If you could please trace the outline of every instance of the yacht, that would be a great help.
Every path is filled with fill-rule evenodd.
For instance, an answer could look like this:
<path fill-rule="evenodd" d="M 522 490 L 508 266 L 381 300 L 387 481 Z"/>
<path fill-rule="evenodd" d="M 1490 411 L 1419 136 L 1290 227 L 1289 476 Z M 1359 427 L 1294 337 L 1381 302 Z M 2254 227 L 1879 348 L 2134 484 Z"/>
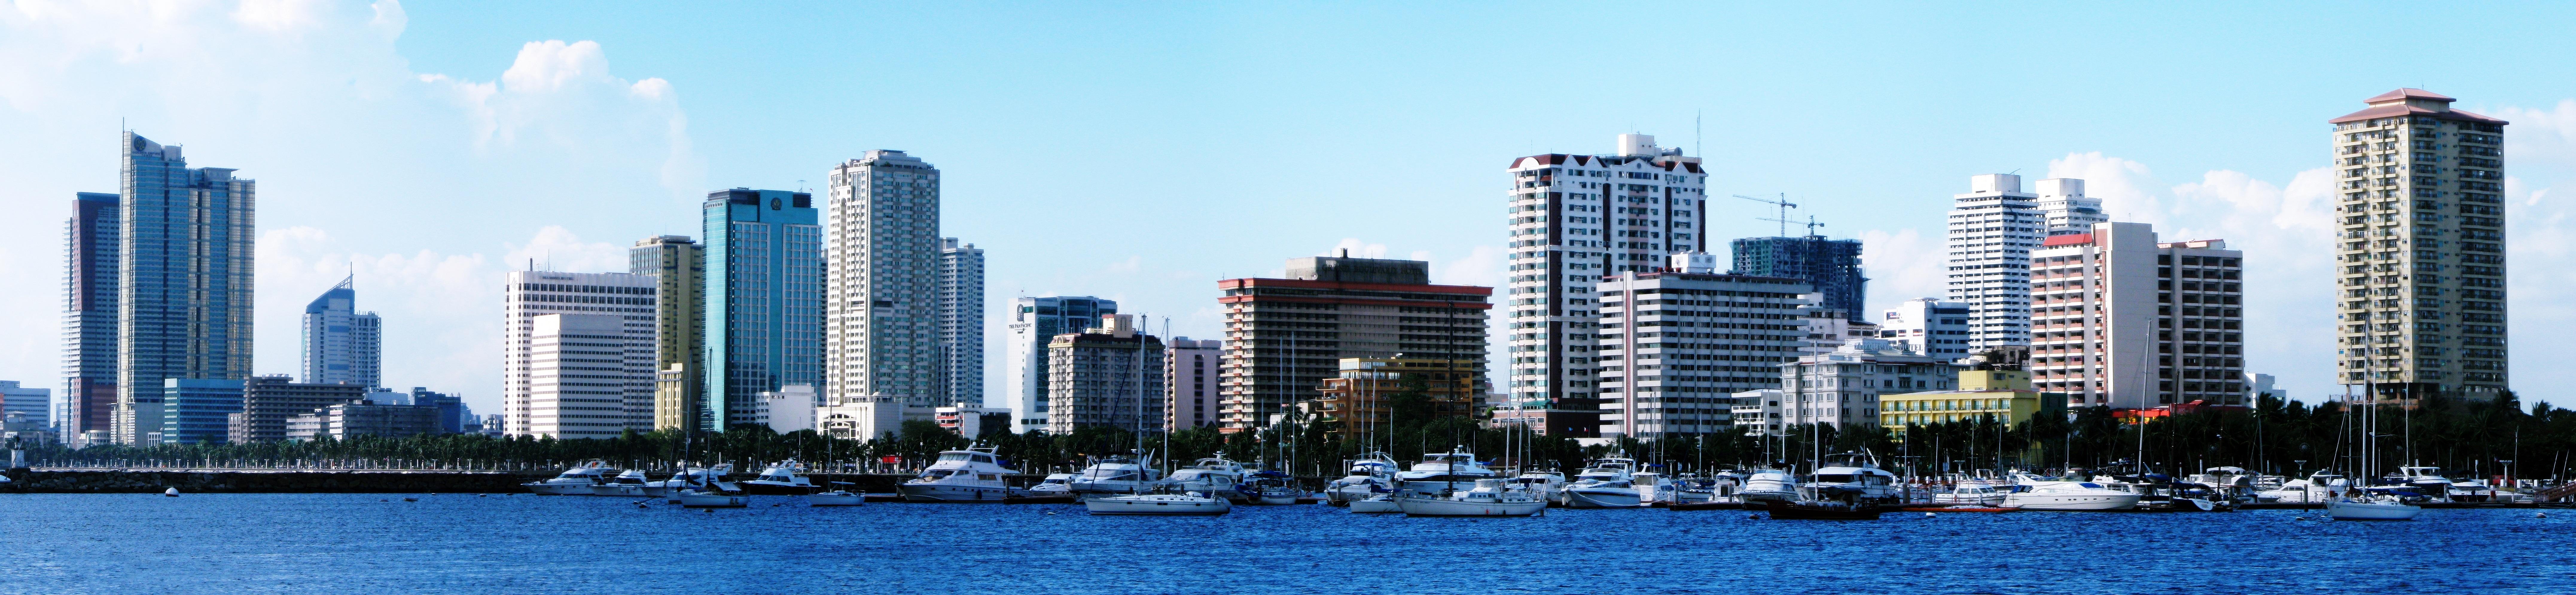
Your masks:
<path fill-rule="evenodd" d="M 1092 515 L 1183 516 L 1210 516 L 1227 514 L 1231 508 L 1231 502 L 1224 498 L 1196 493 L 1105 495 L 1083 500 L 1087 510 Z"/>
<path fill-rule="evenodd" d="M 1069 491 L 1076 496 L 1086 498 L 1115 494 L 1142 494 L 1148 491 L 1159 477 L 1159 470 L 1146 468 L 1133 457 L 1125 456 L 1110 456 L 1099 459 L 1068 480 Z"/>
<path fill-rule="evenodd" d="M 1741 494 L 1746 504 L 1790 501 L 1798 499 L 1798 482 L 1793 474 L 1787 471 L 1775 469 L 1763 469 L 1752 472 L 1746 479 Z"/>
<path fill-rule="evenodd" d="M 1285 475 L 1275 471 L 1263 471 L 1254 475 L 1238 486 L 1238 491 L 1245 495 L 1249 504 L 1262 505 L 1289 505 L 1297 503 L 1298 498 L 1305 495 L 1304 490 L 1293 486 L 1293 481 Z"/>
<path fill-rule="evenodd" d="M 1980 483 L 1956 483 L 1947 491 L 1933 493 L 1932 500 L 1934 504 L 1947 505 L 1996 506 L 2004 503 L 2010 490 Z"/>
<path fill-rule="evenodd" d="M 2414 488 L 2414 493 L 2425 497 L 2431 501 L 2448 501 L 2454 482 L 2440 475 L 2440 468 L 2431 466 L 2401 466 L 2398 471 L 2383 478 L 2380 483 L 2387 485 L 2402 485 Z"/>
<path fill-rule="evenodd" d="M 1839 499 L 1839 495 L 1848 494 L 1860 502 L 1879 504 L 1895 503 L 1901 499 L 1894 474 L 1879 468 L 1873 455 L 1864 451 L 1827 455 L 1821 466 L 1811 475 L 1806 485 L 1826 499 Z"/>
<path fill-rule="evenodd" d="M 1562 488 L 1561 505 L 1571 508 L 1627 508 L 1640 506 L 1643 500 L 1639 489 L 1632 484 L 1637 462 L 1621 453 L 1615 453 L 1607 457 L 1595 460 L 1575 476 L 1574 481 Z"/>
<path fill-rule="evenodd" d="M 2409 502 L 2403 496 L 2369 490 L 2364 490 L 2325 501 L 2325 508 L 2328 516 L 2336 520 L 2412 520 L 2421 513 L 2421 507 Z"/>
<path fill-rule="evenodd" d="M 702 485 L 681 489 L 673 494 L 672 500 L 688 508 L 742 508 L 747 506 L 748 498 L 746 492 L 734 483 L 723 481 L 720 475 L 710 474 Z"/>
<path fill-rule="evenodd" d="M 1242 464 L 1225 459 L 1221 451 L 1212 456 L 1200 459 L 1191 465 L 1175 471 L 1166 480 L 1179 491 L 1216 495 L 1240 503 L 1247 503 L 1250 498 L 1238 489 L 1246 472 Z"/>
<path fill-rule="evenodd" d="M 593 495 L 592 486 L 602 483 L 603 475 L 611 468 L 602 460 L 592 460 L 569 468 L 553 478 L 537 482 L 530 482 L 521 485 L 537 495 Z"/>
<path fill-rule="evenodd" d="M 992 447 L 942 451 L 934 462 L 916 478 L 898 485 L 897 490 L 906 502 L 1000 502 L 1012 493 L 1004 478 L 1019 472 L 1002 466 Z"/>
<path fill-rule="evenodd" d="M 629 469 L 607 479 L 602 483 L 591 485 L 592 495 L 611 496 L 640 497 L 645 496 L 646 476 L 641 470 Z"/>
<path fill-rule="evenodd" d="M 807 468 L 794 458 L 767 466 L 756 479 L 741 482 L 741 487 L 746 493 L 756 495 L 807 495 L 820 490 L 805 474 Z"/>
<path fill-rule="evenodd" d="M 1409 469 L 1396 474 L 1396 487 L 1399 491 L 1408 490 L 1425 493 L 1441 493 L 1451 489 L 1450 483 L 1468 483 L 1483 479 L 1498 479 L 1497 473 L 1476 462 L 1473 454 L 1465 452 L 1462 448 L 1453 448 L 1451 452 L 1429 454 L 1421 461 L 1415 464 Z"/>
<path fill-rule="evenodd" d="M 2318 504 L 2340 495 L 2348 488 L 2348 481 L 2340 475 L 2320 471 L 2305 479 L 2286 480 L 2278 488 L 2256 492 L 2256 501 L 2291 504 Z"/>
<path fill-rule="evenodd" d="M 2110 488 L 2098 483 L 2057 479 L 2023 475 L 2016 482 L 1999 507 L 2029 511 L 2087 511 L 2128 510 L 2136 507 L 2142 495 L 2134 492 Z"/>
<path fill-rule="evenodd" d="M 2472 479 L 2468 479 L 2460 481 L 2452 482 L 2448 490 L 2448 500 L 2455 502 L 2485 502 L 2497 499 L 2498 491 L 2484 480 Z"/>
<path fill-rule="evenodd" d="M 1669 502 L 1677 498 L 1675 483 L 1660 473 L 1652 472 L 1639 472 L 1632 475 L 1631 486 L 1638 490 L 1641 501 L 1645 503 Z"/>
<path fill-rule="evenodd" d="M 1563 475 L 1552 471 L 1533 471 L 1520 474 L 1511 479 L 1513 487 L 1527 491 L 1543 501 L 1552 503 L 1561 502 L 1563 497 L 1562 491 L 1567 483 Z"/>
<path fill-rule="evenodd" d="M 671 503 L 679 503 L 678 496 L 681 491 L 705 486 L 710 481 L 719 480 L 723 477 L 730 474 L 733 468 L 730 463 L 716 465 L 714 468 L 689 467 L 665 480 L 646 482 L 643 489 L 646 496 L 669 498 Z"/>
<path fill-rule="evenodd" d="M 1352 502 L 1394 492 L 1393 478 L 1398 468 L 1391 456 L 1381 452 L 1370 452 L 1351 462 L 1347 475 L 1328 484 L 1324 492 L 1326 503 L 1335 506 L 1345 506 Z M 1175 473 L 1175 479 L 1179 478 L 1180 473 Z"/>
<path fill-rule="evenodd" d="M 1526 491 L 1512 488 L 1507 480 L 1496 478 L 1476 479 L 1472 488 L 1464 491 L 1443 490 L 1434 494 L 1408 490 L 1394 495 L 1391 499 L 1407 516 L 1530 516 L 1543 511 L 1547 503 Z"/>
<path fill-rule="evenodd" d="M 1031 496 L 1070 496 L 1070 481 L 1074 474 L 1067 473 L 1050 473 L 1040 483 L 1031 486 L 1027 490 Z"/>

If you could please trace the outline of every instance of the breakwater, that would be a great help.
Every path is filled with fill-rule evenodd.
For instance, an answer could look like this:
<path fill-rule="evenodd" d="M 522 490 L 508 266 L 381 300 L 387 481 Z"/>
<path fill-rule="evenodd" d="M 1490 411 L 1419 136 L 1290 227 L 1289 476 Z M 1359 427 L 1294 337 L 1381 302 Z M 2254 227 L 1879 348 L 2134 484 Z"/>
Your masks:
<path fill-rule="evenodd" d="M 519 484 L 551 478 L 555 472 L 401 470 L 137 469 L 19 469 L 5 472 L 11 481 L 0 485 L 0 491 L 28 493 L 156 493 L 172 487 L 186 493 L 510 493 L 528 491 Z M 852 491 L 887 493 L 915 474 L 813 474 L 810 480 L 827 489 L 839 482 Z M 1045 476 L 1036 474 L 1010 476 L 1015 485 L 1033 484 Z M 748 474 L 736 474 L 728 479 L 735 481 L 751 479 Z M 665 479 L 664 475 L 653 475 L 651 480 Z"/>

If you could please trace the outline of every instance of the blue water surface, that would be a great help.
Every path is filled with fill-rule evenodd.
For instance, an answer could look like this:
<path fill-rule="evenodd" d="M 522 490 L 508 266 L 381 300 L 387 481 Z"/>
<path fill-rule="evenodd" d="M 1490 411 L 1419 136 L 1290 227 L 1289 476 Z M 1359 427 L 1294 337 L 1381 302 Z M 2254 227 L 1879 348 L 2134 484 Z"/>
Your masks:
<path fill-rule="evenodd" d="M 1740 511 L 1550 510 L 1543 518 L 1441 519 L 1357 515 L 1325 506 L 1245 507 L 1215 518 L 1091 517 L 1075 505 L 872 504 L 847 508 L 809 508 L 800 497 L 754 497 L 753 508 L 706 512 L 624 498 L 454 494 L 425 495 L 317 494 L 207 494 L 170 498 L 154 494 L 0 494 L 0 593 L 995 593 L 1063 595 L 1102 593 L 2029 593 L 2304 593 L 2331 590 L 2466 593 L 2576 593 L 2576 510 L 2428 510 L 2415 522 L 2313 521 L 2315 512 L 1894 514 L 1875 522 L 1763 520 Z"/>

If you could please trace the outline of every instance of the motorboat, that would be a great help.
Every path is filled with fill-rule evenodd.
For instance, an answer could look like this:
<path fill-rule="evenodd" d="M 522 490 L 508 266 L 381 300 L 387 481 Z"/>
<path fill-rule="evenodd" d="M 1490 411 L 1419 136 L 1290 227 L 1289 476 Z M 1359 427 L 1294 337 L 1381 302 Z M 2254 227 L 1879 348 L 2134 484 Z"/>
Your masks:
<path fill-rule="evenodd" d="M 2384 485 L 2401 485 L 2414 488 L 2415 493 L 2437 502 L 2448 501 L 2455 482 L 2441 475 L 2439 467 L 2427 466 L 2401 466 L 2398 471 L 2383 477 L 2380 483 Z"/>
<path fill-rule="evenodd" d="M 1519 474 L 1510 480 L 1514 487 L 1527 491 L 1544 501 L 1552 503 L 1562 502 L 1562 490 L 1568 483 L 1561 473 L 1550 471 L 1531 471 Z"/>
<path fill-rule="evenodd" d="M 1245 495 L 1249 504 L 1260 505 L 1287 505 L 1296 504 L 1298 499 L 1306 494 L 1304 490 L 1293 486 L 1293 480 L 1285 475 L 1275 471 L 1263 471 L 1255 474 L 1238 485 L 1238 491 Z"/>
<path fill-rule="evenodd" d="M 836 489 L 831 491 L 814 493 L 806 496 L 810 506 L 857 506 L 865 503 L 865 494 Z"/>
<path fill-rule="evenodd" d="M 602 483 L 603 477 L 611 468 L 602 460 L 592 460 L 569 468 L 553 478 L 537 482 L 532 482 L 521 484 L 533 493 L 539 495 L 593 495 L 592 486 Z"/>
<path fill-rule="evenodd" d="M 997 503 L 1014 494 L 1004 479 L 1019 472 L 1003 466 L 991 446 L 941 452 L 933 463 L 918 476 L 897 486 L 898 492 L 906 502 L 978 502 Z"/>
<path fill-rule="evenodd" d="M 1067 496 L 1071 494 L 1070 481 L 1074 474 L 1068 473 L 1050 473 L 1038 483 L 1027 488 L 1027 492 L 1032 496 Z"/>
<path fill-rule="evenodd" d="M 807 495 L 820 490 L 805 474 L 807 468 L 794 458 L 767 466 L 755 479 L 739 482 L 746 493 L 756 495 Z"/>
<path fill-rule="evenodd" d="M 1399 467 L 1390 456 L 1382 452 L 1370 452 L 1352 461 L 1346 476 L 1328 483 L 1323 493 L 1326 503 L 1335 506 L 1345 506 L 1352 502 L 1391 493 L 1395 490 L 1393 478 Z M 1178 480 L 1182 472 L 1176 472 L 1173 479 Z"/>
<path fill-rule="evenodd" d="M 1238 489 L 1246 472 L 1243 464 L 1224 459 L 1224 453 L 1218 452 L 1213 456 L 1200 459 L 1191 465 L 1174 471 L 1164 482 L 1172 486 L 1174 490 L 1215 495 L 1240 503 L 1248 503 L 1249 497 Z"/>
<path fill-rule="evenodd" d="M 1497 473 L 1477 462 L 1473 454 L 1466 452 L 1461 448 L 1453 448 L 1451 452 L 1427 454 L 1423 460 L 1396 474 L 1396 489 L 1400 491 L 1407 490 L 1423 493 L 1440 493 L 1451 489 L 1453 483 L 1470 483 L 1484 479 L 1499 479 Z"/>
<path fill-rule="evenodd" d="M 2294 479 L 2283 482 L 2278 488 L 2256 492 L 2256 502 L 2294 504 L 2319 504 L 2341 495 L 2349 489 L 2349 481 L 2341 475 L 2320 471 L 2304 479 Z"/>
<path fill-rule="evenodd" d="M 641 470 L 629 469 L 607 479 L 602 483 L 591 485 L 593 495 L 610 496 L 639 497 L 645 496 L 646 475 Z"/>
<path fill-rule="evenodd" d="M 1696 474 L 1686 474 L 1673 482 L 1670 496 L 1661 500 L 1676 505 L 1703 503 L 1734 502 L 1740 491 L 1743 475 L 1734 471 L 1721 471 L 1713 475 L 1704 477 Z"/>
<path fill-rule="evenodd" d="M 749 498 L 739 490 L 728 491 L 712 489 L 705 490 L 689 489 L 680 492 L 677 498 L 684 507 L 691 508 L 745 508 Z"/>
<path fill-rule="evenodd" d="M 1087 498 L 1117 494 L 1142 494 L 1148 492 L 1160 475 L 1158 470 L 1148 468 L 1138 462 L 1136 458 L 1122 455 L 1103 457 L 1068 479 L 1067 483 L 1071 493 L 1078 497 Z"/>
<path fill-rule="evenodd" d="M 1746 479 L 1741 493 L 1744 501 L 1748 504 L 1798 500 L 1799 484 L 1795 476 L 1788 471 L 1768 468 L 1754 471 Z"/>
<path fill-rule="evenodd" d="M 1464 491 L 1444 490 L 1435 494 L 1406 490 L 1390 498 L 1408 516 L 1464 517 L 1487 516 L 1530 516 L 1545 510 L 1547 503 L 1528 492 L 1512 488 L 1507 480 L 1497 478 L 1477 479 L 1472 488 Z"/>
<path fill-rule="evenodd" d="M 1884 512 L 1894 507 L 1851 500 L 1832 500 L 1800 499 L 1787 501 L 1770 502 L 1766 507 L 1768 517 L 1777 520 L 1878 520 Z"/>
<path fill-rule="evenodd" d="M 2486 502 L 2498 499 L 2499 491 L 2484 480 L 2472 479 L 2452 482 L 2448 490 L 2448 500 L 2455 502 Z"/>
<path fill-rule="evenodd" d="M 1865 451 L 1828 454 L 1824 461 L 1804 483 L 1804 487 L 1811 488 L 1814 493 L 1825 499 L 1838 499 L 1846 493 L 1859 502 L 1869 504 L 1889 504 L 1898 502 L 1901 498 L 1896 476 L 1878 466 L 1874 455 Z"/>
<path fill-rule="evenodd" d="M 1674 482 L 1660 473 L 1642 471 L 1632 475 L 1630 485 L 1638 491 L 1641 502 L 1649 504 L 1670 501 L 1676 498 Z"/>
<path fill-rule="evenodd" d="M 1562 487 L 1560 504 L 1569 508 L 1629 508 L 1641 506 L 1643 502 L 1640 490 L 1632 484 L 1637 462 L 1621 453 L 1614 453 L 1610 456 L 1594 460 L 1576 475 L 1572 482 Z"/>
<path fill-rule="evenodd" d="M 2095 482 L 2045 478 L 2026 475 L 2019 477 L 1999 507 L 2021 510 L 2048 511 L 2093 511 L 2128 510 L 2136 507 L 2142 495 L 2135 492 L 2111 488 Z"/>
<path fill-rule="evenodd" d="M 730 474 L 733 468 L 729 462 L 710 468 L 691 467 L 665 480 L 645 483 L 644 492 L 649 497 L 666 497 L 670 503 L 680 503 L 678 496 L 683 490 L 704 488 Z"/>
<path fill-rule="evenodd" d="M 1224 498 L 1196 493 L 1154 494 L 1108 495 L 1085 499 L 1084 503 L 1089 513 L 1095 515 L 1186 516 L 1203 516 L 1222 515 L 1230 512 L 1231 502 Z"/>
<path fill-rule="evenodd" d="M 1352 513 L 1370 514 L 1397 513 L 1403 512 L 1402 508 L 1394 501 L 1392 495 L 1377 495 L 1368 498 L 1350 501 L 1347 505 Z"/>
<path fill-rule="evenodd" d="M 2325 502 L 2325 508 L 2328 516 L 2336 520 L 2411 520 L 2420 515 L 2422 507 L 2407 502 L 2401 497 L 2365 492 L 2331 499 Z"/>
<path fill-rule="evenodd" d="M 1937 492 L 1932 495 L 1932 503 L 1943 505 L 1967 505 L 1991 507 L 2004 503 L 2009 493 L 2009 488 L 1999 488 L 1981 483 L 1960 483 L 1954 485 L 1947 491 Z"/>

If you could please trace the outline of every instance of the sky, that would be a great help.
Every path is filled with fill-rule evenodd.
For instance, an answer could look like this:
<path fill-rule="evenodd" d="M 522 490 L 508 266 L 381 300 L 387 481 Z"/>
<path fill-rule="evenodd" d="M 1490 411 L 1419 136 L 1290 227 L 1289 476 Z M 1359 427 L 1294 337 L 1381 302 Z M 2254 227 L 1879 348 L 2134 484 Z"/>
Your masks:
<path fill-rule="evenodd" d="M 1280 274 L 1287 258 L 1334 253 L 1431 261 L 1435 282 L 1498 286 L 1504 277 L 1506 165 L 1523 154 L 1611 152 L 1615 134 L 1642 132 L 1707 160 L 1713 238 L 1775 234 L 1772 207 L 1726 195 L 1787 196 L 1829 236 L 1864 240 L 1871 309 L 1941 293 L 1944 210 L 1976 173 L 2085 178 L 2115 220 L 2153 223 L 2165 240 L 2222 239 L 2247 254 L 2248 367 L 2311 402 L 2341 388 L 2333 384 L 2328 120 L 2394 87 L 2419 87 L 2460 98 L 2455 107 L 2507 119 L 2511 348 L 2524 399 L 2576 404 L 2565 383 L 2537 382 L 2548 363 L 2576 356 L 2540 330 L 2576 325 L 2576 220 L 2560 183 L 2576 184 L 2576 40 L 2571 5 L 2350 3 L 2072 4 L 1682 3 L 1029 3 L 185 2 L 0 0 L 0 224 L 0 378 L 59 387 L 64 229 L 76 191 L 116 191 L 119 127 L 185 149 L 191 166 L 235 168 L 258 183 L 256 372 L 297 372 L 300 305 L 354 273 L 360 307 L 384 317 L 384 384 L 461 393 L 478 412 L 499 411 L 500 281 L 505 270 L 625 271 L 625 247 L 648 235 L 697 235 L 698 204 L 710 189 L 818 189 L 829 166 L 875 148 L 905 150 L 944 170 L 942 232 L 987 250 L 988 353 L 998 360 L 1006 307 L 1015 296 L 1098 295 L 1178 336 L 1219 337 L 1217 279 Z"/>

